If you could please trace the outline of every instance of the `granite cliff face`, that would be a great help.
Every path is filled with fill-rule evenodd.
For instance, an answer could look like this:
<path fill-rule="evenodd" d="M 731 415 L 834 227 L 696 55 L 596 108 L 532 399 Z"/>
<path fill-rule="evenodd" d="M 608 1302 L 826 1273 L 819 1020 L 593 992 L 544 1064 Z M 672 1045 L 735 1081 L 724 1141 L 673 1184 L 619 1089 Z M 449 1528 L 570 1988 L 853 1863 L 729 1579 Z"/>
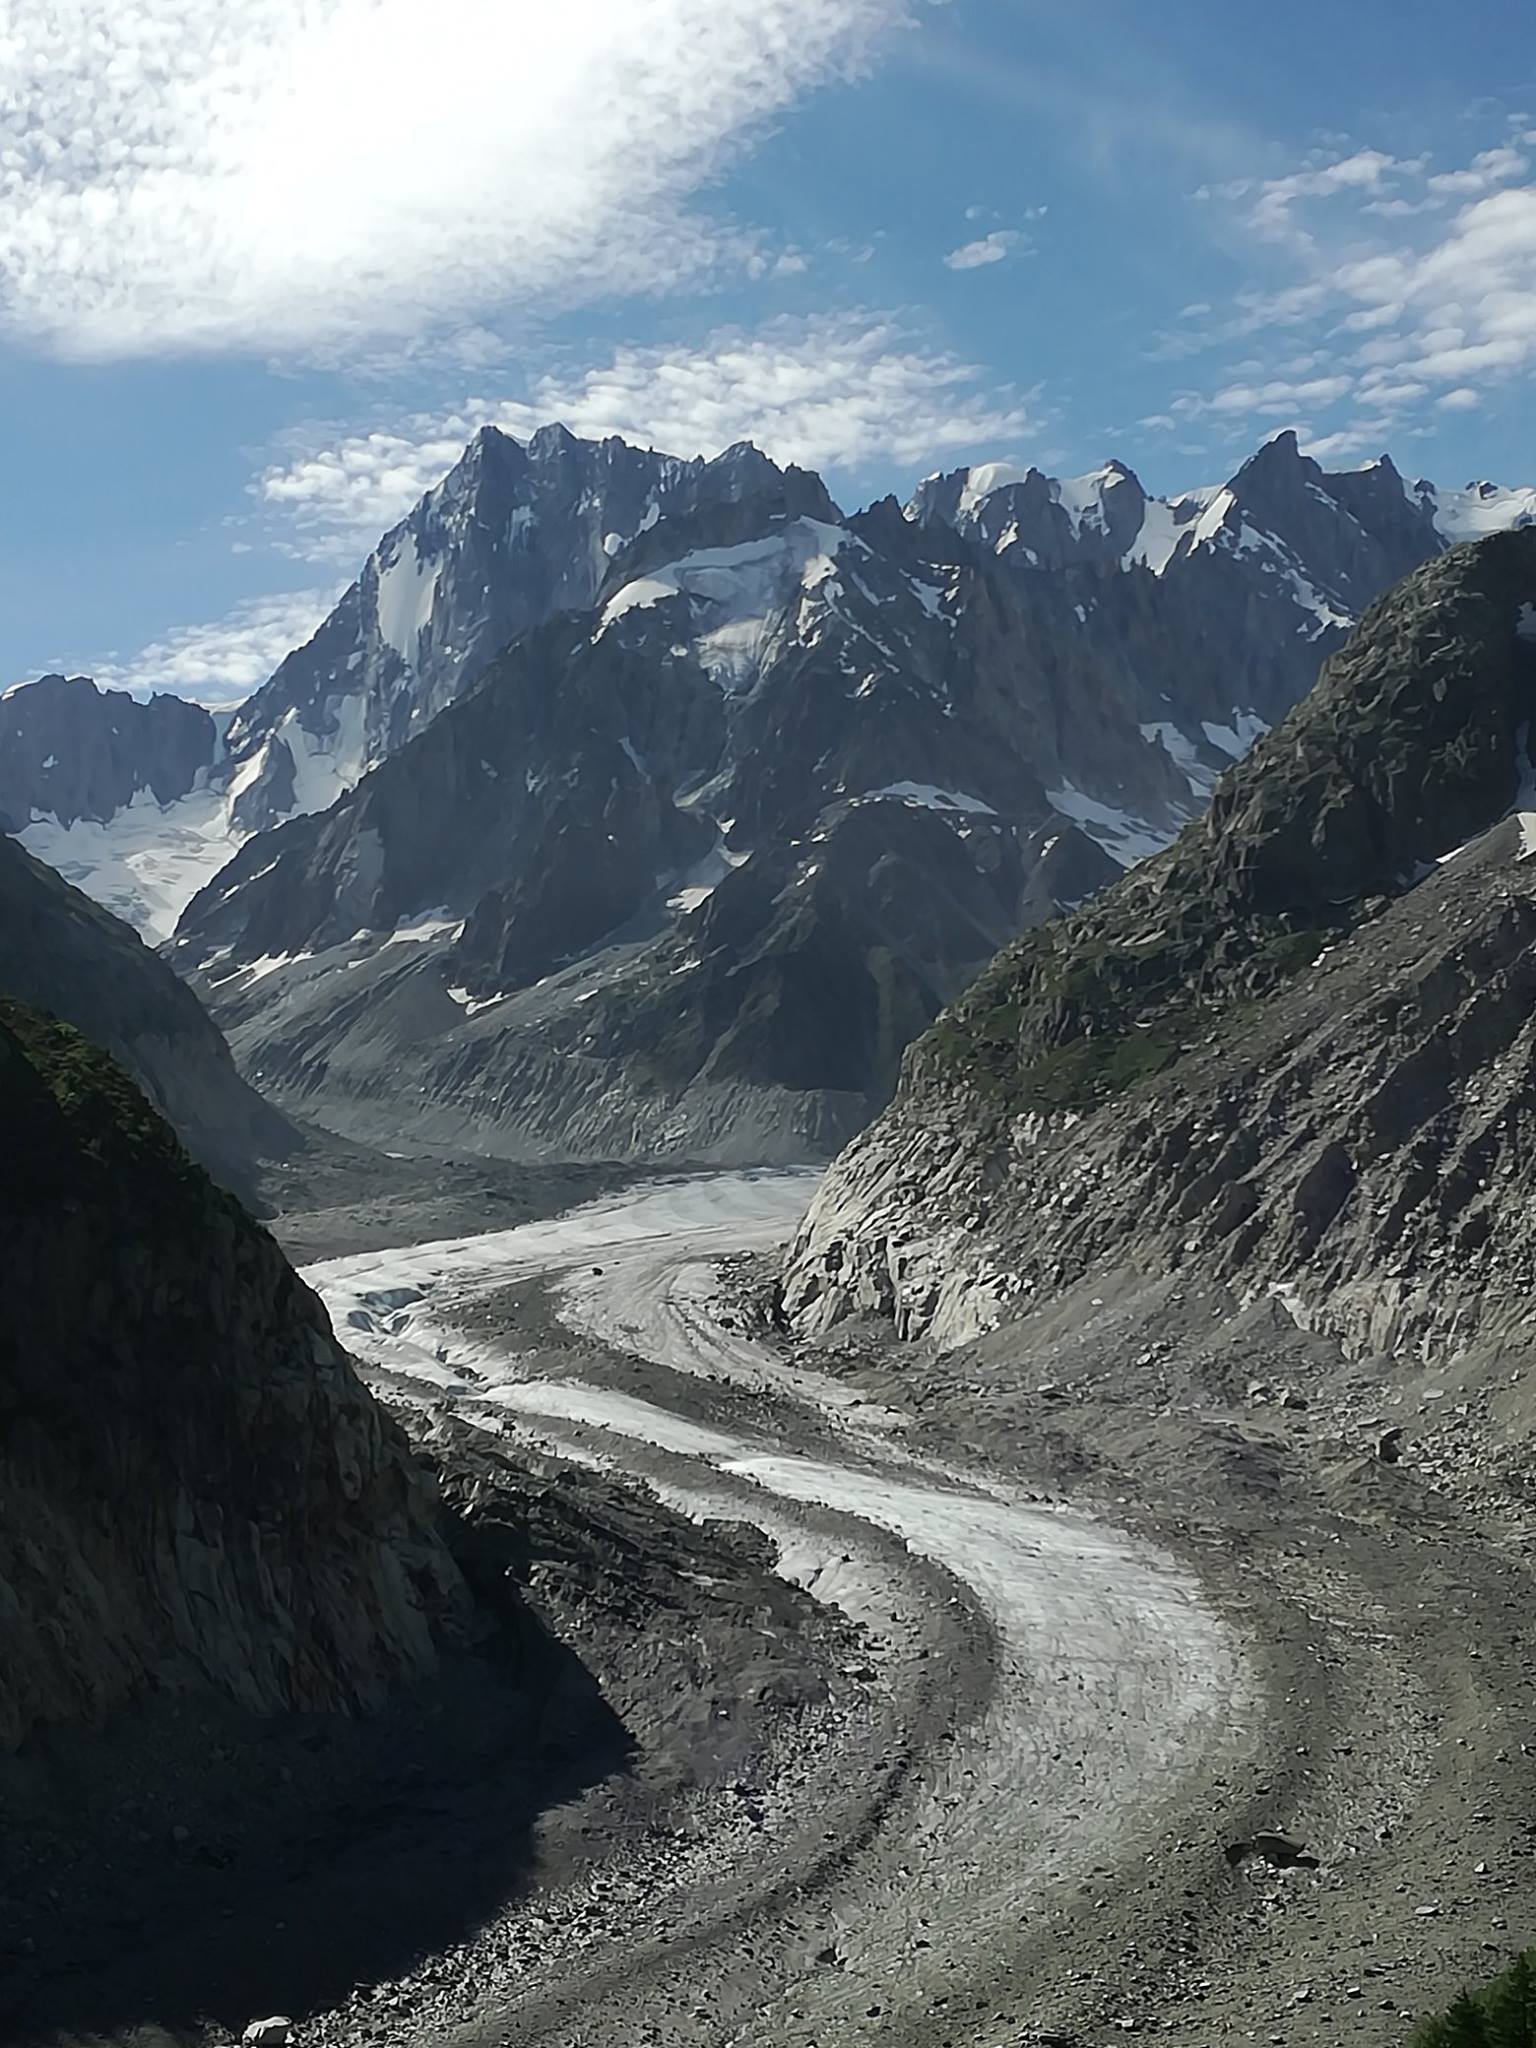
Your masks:
<path fill-rule="evenodd" d="M 0 1608 L 7 1652 L 0 1662 L 0 1753 L 18 1747 L 39 1726 L 94 1724 L 148 1691 L 201 1689 L 255 1712 L 368 1707 L 392 1684 L 431 1671 L 442 1643 L 461 1639 L 470 1622 L 470 1600 L 438 1534 L 436 1503 L 399 1434 L 358 1381 L 317 1303 L 267 1236 L 192 1163 L 140 1093 L 112 1061 L 68 1027 L 5 1003 L 0 1006 L 0 1264 L 7 1307 L 0 1334 Z"/>
<path fill-rule="evenodd" d="M 1206 816 L 1087 908 L 1021 938 L 909 1052 L 894 1104 L 835 1164 L 788 1264 L 785 1311 L 807 1331 L 860 1312 L 892 1316 L 901 1332 L 954 1342 L 1060 1300 L 1088 1278 L 1116 1271 L 1155 1280 L 1183 1273 L 1222 1280 L 1242 1299 L 1274 1292 L 1298 1320 L 1352 1348 L 1444 1352 L 1498 1339 L 1526 1315 L 1536 1262 L 1531 1200 L 1536 914 L 1530 725 L 1536 706 L 1536 534 L 1524 530 L 1451 550 L 1375 605 L 1307 700 L 1220 783 Z"/>
<path fill-rule="evenodd" d="M 1166 757 L 1110 706 L 1103 676 L 1083 652 L 1070 592 L 994 582 L 957 535 L 921 536 L 893 511 L 851 525 L 777 515 L 749 538 L 649 565 L 618 563 L 595 612 L 558 619 L 517 642 L 471 691 L 328 813 L 254 840 L 186 913 L 170 956 L 216 1006 L 247 1069 L 280 1100 L 360 1136 L 408 1123 L 436 1140 L 612 1156 L 790 1158 L 832 1149 L 888 1095 L 902 1047 L 1009 934 L 1116 873 L 1113 858 L 1053 806 L 1044 784 L 1124 760 L 1173 820 L 1190 794 Z M 1072 697 L 1106 704 L 1092 727 L 1067 715 Z"/>
<path fill-rule="evenodd" d="M 611 439 L 588 443 L 553 425 L 522 443 L 490 427 L 478 434 L 448 475 L 381 539 L 331 613 L 243 706 L 216 715 L 162 696 L 146 704 L 56 677 L 12 689 L 0 705 L 0 824 L 22 835 L 30 849 L 156 941 L 169 937 L 182 909 L 252 834 L 290 818 L 321 812 L 433 720 L 512 640 L 563 612 L 589 608 L 616 561 L 630 551 L 728 543 L 774 516 L 837 516 L 820 480 L 742 444 L 711 460 L 681 460 Z"/>

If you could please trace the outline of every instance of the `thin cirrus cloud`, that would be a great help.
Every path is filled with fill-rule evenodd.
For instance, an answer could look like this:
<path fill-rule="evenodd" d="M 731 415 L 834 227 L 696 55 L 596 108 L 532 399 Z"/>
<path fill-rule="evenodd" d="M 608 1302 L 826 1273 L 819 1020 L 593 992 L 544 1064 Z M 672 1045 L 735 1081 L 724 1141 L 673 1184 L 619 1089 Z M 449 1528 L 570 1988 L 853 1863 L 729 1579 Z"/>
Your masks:
<path fill-rule="evenodd" d="M 990 391 L 976 366 L 915 336 L 889 316 L 851 314 L 775 322 L 752 332 L 721 331 L 698 347 L 624 347 L 606 364 L 570 376 L 544 375 L 523 400 L 474 400 L 447 414 L 423 415 L 376 432 L 309 434 L 255 478 L 253 496 L 293 552 L 327 562 L 353 558 L 441 478 L 479 428 L 490 423 L 521 437 L 556 419 L 584 438 L 613 434 L 679 455 L 714 454 L 739 439 L 753 439 L 775 458 L 856 480 L 877 464 L 910 467 L 966 452 L 980 454 L 1014 443 L 1031 428 L 1028 406 L 1016 393 Z"/>
<path fill-rule="evenodd" d="M 1221 322 L 1186 325 L 1163 339 L 1154 353 L 1173 360 L 1240 342 L 1247 352 L 1239 374 L 1213 389 L 1181 391 L 1168 409 L 1182 417 L 1229 422 L 1235 437 L 1276 419 L 1295 425 L 1320 456 L 1380 451 L 1389 438 L 1425 433 L 1439 417 L 1474 410 L 1536 365 L 1536 186 L 1523 132 L 1451 168 L 1366 148 L 1274 178 L 1204 189 L 1203 197 L 1226 205 L 1237 233 L 1292 265 L 1291 274 L 1238 293 L 1235 314 Z M 1288 376 L 1281 358 L 1300 352 L 1308 363 L 1327 362 L 1326 376 Z M 1275 361 L 1253 357 L 1254 344 L 1272 349 Z"/>
<path fill-rule="evenodd" d="M 56 9 L 0 0 L 7 87 L 0 110 L 0 320 L 11 333 L 69 358 L 104 359 L 167 352 L 328 350 L 470 322 L 510 301 L 535 309 L 675 288 L 763 254 L 751 233 L 690 210 L 689 200 L 762 126 L 819 83 L 853 73 L 906 16 L 907 0 L 594 0 L 566 9 L 500 0 L 250 0 L 239 8 L 195 0 L 80 0 Z"/>

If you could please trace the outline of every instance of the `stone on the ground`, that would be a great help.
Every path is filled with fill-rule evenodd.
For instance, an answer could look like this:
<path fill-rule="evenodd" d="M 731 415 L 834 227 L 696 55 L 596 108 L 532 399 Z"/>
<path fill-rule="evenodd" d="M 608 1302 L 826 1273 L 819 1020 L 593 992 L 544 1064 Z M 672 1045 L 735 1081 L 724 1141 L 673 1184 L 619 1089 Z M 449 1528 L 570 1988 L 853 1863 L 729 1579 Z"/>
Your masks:
<path fill-rule="evenodd" d="M 289 2048 L 293 2031 L 293 2021 L 286 2016 L 279 2015 L 253 2021 L 245 2028 L 241 2038 L 245 2048 Z"/>

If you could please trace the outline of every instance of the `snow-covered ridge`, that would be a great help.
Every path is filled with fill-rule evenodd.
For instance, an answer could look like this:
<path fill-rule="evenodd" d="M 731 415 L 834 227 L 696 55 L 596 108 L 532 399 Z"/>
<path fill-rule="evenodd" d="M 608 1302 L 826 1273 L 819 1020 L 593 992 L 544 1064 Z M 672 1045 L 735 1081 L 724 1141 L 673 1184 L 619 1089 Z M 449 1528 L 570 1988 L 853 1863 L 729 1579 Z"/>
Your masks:
<path fill-rule="evenodd" d="M 557 614 L 587 611 L 613 588 L 615 562 L 646 564 L 603 604 L 598 635 L 681 598 L 679 633 L 728 696 L 743 697 L 787 643 L 853 642 L 847 697 L 886 707 L 885 680 L 909 671 L 931 620 L 957 635 L 963 583 L 940 538 L 937 561 L 855 537 L 818 484 L 744 446 L 705 464 L 547 429 L 524 444 L 490 430 L 379 544 L 321 629 L 222 727 L 198 784 L 162 808 L 163 777 L 123 778 L 81 818 L 58 798 L 71 747 L 56 743 L 29 682 L 3 694 L 32 737 L 21 790 L 8 810 L 29 848 L 158 940 L 251 833 L 296 815 L 324 811 L 434 718 L 514 637 Z M 1282 435 L 1226 484 L 1157 497 L 1118 461 L 1063 479 L 1001 460 L 925 481 L 907 517 L 959 530 L 1012 573 L 1047 576 L 1077 565 L 1185 586 L 1198 607 L 1224 582 L 1227 607 L 1214 631 L 1238 634 L 1260 608 L 1306 660 L 1332 646 L 1367 599 L 1404 571 L 1379 553 L 1350 583 L 1342 558 L 1394 519 L 1426 548 L 1536 520 L 1536 488 L 1473 484 L 1456 491 L 1361 471 L 1324 473 Z M 1194 798 L 1202 798 L 1219 759 L 1247 744 L 1258 711 L 1227 712 L 1232 694 L 1274 719 L 1285 706 L 1241 679 L 1165 715 L 1162 677 L 1135 702 L 1133 721 L 1168 754 Z M 1082 762 L 1066 801 L 1093 802 L 1107 815 L 1078 819 L 1118 855 L 1142 843 L 1144 821 L 1125 816 Z M 923 758 L 881 765 L 893 788 L 914 792 L 964 778 Z M 1099 630 L 1098 602 L 1086 589 L 1075 607 L 1086 648 Z M 688 532 L 688 550 L 657 561 L 656 528 Z M 714 548 L 698 541 L 748 530 L 741 507 L 759 514 L 756 537 Z"/>
<path fill-rule="evenodd" d="M 1437 530 L 1449 542 L 1480 538 L 1489 534 L 1536 523 L 1536 487 L 1505 488 L 1489 482 L 1473 482 L 1461 489 L 1446 489 L 1422 481 L 1412 489 L 1417 500 L 1428 505 Z"/>
<path fill-rule="evenodd" d="M 761 669 L 763 654 L 804 592 L 834 595 L 837 558 L 844 549 L 863 550 L 863 544 L 841 527 L 804 516 L 764 536 L 730 546 L 695 550 L 622 586 L 605 604 L 593 638 L 600 639 L 619 619 L 681 596 L 691 601 L 693 642 L 703 664 L 723 689 L 734 693 L 750 688 Z"/>

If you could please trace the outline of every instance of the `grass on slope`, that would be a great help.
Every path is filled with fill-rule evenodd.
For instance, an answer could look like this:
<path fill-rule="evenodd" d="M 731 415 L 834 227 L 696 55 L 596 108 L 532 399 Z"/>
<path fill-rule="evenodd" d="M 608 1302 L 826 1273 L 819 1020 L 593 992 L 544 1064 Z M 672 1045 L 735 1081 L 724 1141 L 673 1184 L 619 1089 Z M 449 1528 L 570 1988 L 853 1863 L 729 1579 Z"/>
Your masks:
<path fill-rule="evenodd" d="M 238 1206 L 193 1162 L 169 1126 L 111 1056 L 71 1026 L 10 1001 L 0 1000 L 0 1107 L 8 1127 L 4 1182 L 22 1197 L 74 1193 L 85 1197 L 105 1190 L 118 1199 L 128 1194 L 146 1209 L 200 1214 L 222 1207 L 238 1214 Z"/>
<path fill-rule="evenodd" d="M 1520 1956 L 1507 1972 L 1480 1994 L 1462 1993 L 1444 2014 L 1427 2022 L 1413 2037 L 1412 2048 L 1536 2048 L 1536 1949 Z"/>

